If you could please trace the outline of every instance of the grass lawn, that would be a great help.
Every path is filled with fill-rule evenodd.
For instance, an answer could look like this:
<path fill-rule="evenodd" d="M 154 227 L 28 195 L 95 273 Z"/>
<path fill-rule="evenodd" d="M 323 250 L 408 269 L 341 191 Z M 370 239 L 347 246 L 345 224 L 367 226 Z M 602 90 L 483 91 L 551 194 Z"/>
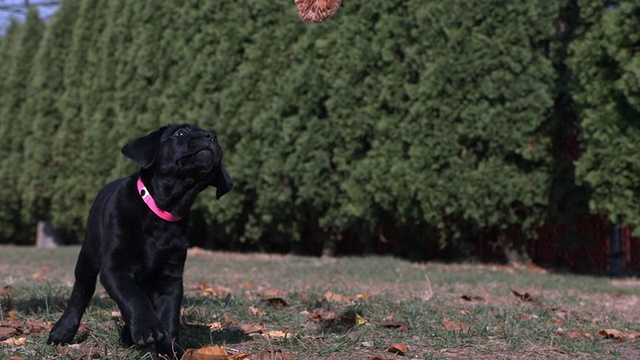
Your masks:
<path fill-rule="evenodd" d="M 558 273 L 534 267 L 518 268 L 497 265 L 428 263 L 418 264 L 389 257 L 318 258 L 253 254 L 219 253 L 191 249 L 186 266 L 181 338 L 183 347 L 196 349 L 208 345 L 224 345 L 229 354 L 249 354 L 251 359 L 333 359 L 591 359 L 636 359 L 640 357 L 640 285 L 637 279 L 614 279 Z M 0 246 L 0 358 L 27 359 L 133 359 L 150 358 L 144 350 L 118 348 L 117 341 L 121 320 L 114 304 L 100 286 L 85 315 L 75 344 L 62 347 L 49 346 L 45 342 L 50 325 L 59 317 L 73 282 L 72 272 L 79 247 L 43 249 Z"/>

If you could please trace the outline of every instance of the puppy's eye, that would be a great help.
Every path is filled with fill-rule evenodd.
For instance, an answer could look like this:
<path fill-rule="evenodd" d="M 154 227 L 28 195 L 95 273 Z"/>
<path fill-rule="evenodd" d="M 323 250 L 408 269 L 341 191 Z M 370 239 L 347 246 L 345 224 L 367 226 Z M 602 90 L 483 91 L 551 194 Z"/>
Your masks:
<path fill-rule="evenodd" d="M 181 129 L 177 130 L 174 134 L 174 136 L 179 137 L 185 136 L 187 135 L 187 131 L 183 129 Z"/>

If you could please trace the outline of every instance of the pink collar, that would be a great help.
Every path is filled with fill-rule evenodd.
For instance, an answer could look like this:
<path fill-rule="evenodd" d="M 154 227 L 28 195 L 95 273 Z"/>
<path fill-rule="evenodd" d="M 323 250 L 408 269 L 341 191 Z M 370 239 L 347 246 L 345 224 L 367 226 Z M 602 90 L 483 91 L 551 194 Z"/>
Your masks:
<path fill-rule="evenodd" d="M 182 219 L 182 217 L 175 216 L 169 212 L 163 210 L 159 208 L 150 193 L 145 186 L 140 177 L 139 177 L 137 181 L 137 188 L 138 192 L 142 199 L 146 204 L 152 212 L 154 212 L 157 216 L 166 221 L 172 222 L 176 222 Z"/>

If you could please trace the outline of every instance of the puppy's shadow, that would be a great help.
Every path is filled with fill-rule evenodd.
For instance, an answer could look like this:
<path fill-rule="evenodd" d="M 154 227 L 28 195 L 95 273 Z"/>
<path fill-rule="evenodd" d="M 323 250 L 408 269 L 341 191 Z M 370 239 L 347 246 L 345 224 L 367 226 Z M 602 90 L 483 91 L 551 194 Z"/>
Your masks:
<path fill-rule="evenodd" d="M 231 331 L 226 329 L 218 331 L 211 331 L 207 325 L 193 324 L 182 325 L 180 331 L 180 340 L 181 344 L 185 349 L 190 348 L 199 348 L 204 346 L 230 344 L 236 344 L 251 340 L 252 338 L 243 333 L 236 331 Z"/>
<path fill-rule="evenodd" d="M 45 313 L 52 316 L 59 317 L 66 305 L 68 297 L 60 296 L 54 296 L 50 297 L 13 298 L 11 302 L 14 309 L 20 312 L 25 313 L 41 314 Z M 116 307 L 115 303 L 111 299 L 95 296 L 91 300 L 89 307 L 101 309 L 111 309 Z"/>

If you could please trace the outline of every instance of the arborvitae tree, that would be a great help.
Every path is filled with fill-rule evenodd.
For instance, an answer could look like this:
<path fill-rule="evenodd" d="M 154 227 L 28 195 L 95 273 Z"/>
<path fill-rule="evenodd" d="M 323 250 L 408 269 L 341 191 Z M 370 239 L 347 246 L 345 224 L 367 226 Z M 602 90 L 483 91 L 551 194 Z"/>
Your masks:
<path fill-rule="evenodd" d="M 190 66 L 174 66 L 171 75 L 171 84 L 163 91 L 163 100 L 166 104 L 166 113 L 173 118 L 197 123 L 206 128 L 217 130 L 225 152 L 225 165 L 233 177 L 236 190 L 225 197 L 223 201 L 215 201 L 214 191 L 203 192 L 193 212 L 194 219 L 201 219 L 194 230 L 194 234 L 204 234 L 206 229 L 208 242 L 219 240 L 220 244 L 232 244 L 243 238 L 244 217 L 252 210 L 246 209 L 245 193 L 245 184 L 252 181 L 242 175 L 242 169 L 254 171 L 235 158 L 238 141 L 249 125 L 251 117 L 237 112 L 240 105 L 253 100 L 247 93 L 252 91 L 252 83 L 245 82 L 238 74 L 238 68 L 247 64 L 245 47 L 252 41 L 251 36 L 257 32 L 252 14 L 254 7 L 239 6 L 229 2 L 191 2 L 181 6 L 180 17 L 175 23 L 175 35 L 171 42 L 174 46 L 173 54 L 180 56 L 176 62 Z M 206 239 L 197 239 L 203 243 Z"/>
<path fill-rule="evenodd" d="M 27 89 L 32 77 L 33 60 L 36 54 L 45 27 L 35 8 L 31 8 L 26 17 L 25 23 L 16 38 L 17 46 L 12 46 L 12 53 L 7 55 L 7 64 L 3 65 L 4 71 L 3 75 L 6 88 L 11 90 L 3 95 L 0 113 L 0 143 L 0 172 L 4 176 L 0 176 L 0 196 L 3 200 L 3 205 L 0 209 L 0 239 L 16 242 L 23 242 L 34 237 L 35 229 L 24 229 L 20 215 L 22 205 L 21 201 L 19 183 L 19 175 L 23 170 L 22 162 L 23 156 L 23 140 L 30 130 L 32 123 L 19 118 L 20 111 L 28 96 Z"/>
<path fill-rule="evenodd" d="M 116 110 L 112 135 L 120 146 L 133 137 L 146 133 L 158 127 L 160 123 L 157 109 L 151 109 L 149 104 L 156 103 L 159 99 L 161 82 L 155 83 L 163 70 L 157 66 L 158 62 L 172 61 L 170 57 L 166 60 L 167 55 L 159 49 L 160 36 L 166 31 L 167 26 L 171 26 L 171 7 L 168 1 L 161 4 L 149 1 L 140 1 L 132 2 L 126 1 L 123 10 L 129 15 L 125 18 L 115 20 L 116 27 L 125 27 L 128 34 L 115 50 L 114 58 L 115 64 L 115 85 L 113 105 Z M 116 165 L 112 172 L 112 177 L 118 177 L 132 172 L 136 168 L 130 160 L 118 155 L 116 159 Z"/>
<path fill-rule="evenodd" d="M 52 208 L 57 225 L 63 225 L 71 236 L 80 236 L 84 229 L 86 219 L 91 203 L 113 164 L 105 160 L 105 153 L 96 156 L 96 150 L 109 146 L 113 148 L 113 144 L 104 144 L 109 125 L 102 122 L 95 123 L 93 117 L 101 101 L 102 96 L 108 96 L 99 90 L 99 66 L 102 56 L 99 40 L 106 25 L 108 2 L 95 0 L 77 2 L 77 20 L 70 24 L 74 27 L 68 31 L 70 44 L 67 49 L 68 54 L 64 82 L 64 91 L 59 102 L 62 118 L 61 126 L 55 135 L 55 145 L 52 151 L 59 163 L 58 169 L 67 175 L 57 177 L 51 184 L 52 194 Z M 99 138 L 91 138 L 88 130 L 94 126 L 103 128 Z"/>
<path fill-rule="evenodd" d="M 72 147 L 69 141 L 59 144 L 58 132 L 66 129 L 61 129 L 64 111 L 60 101 L 65 91 L 65 77 L 75 73 L 67 71 L 69 50 L 71 42 L 74 24 L 77 18 L 77 12 L 80 2 L 73 0 L 64 0 L 50 21 L 43 36 L 43 40 L 34 61 L 31 81 L 27 89 L 29 95 L 20 113 L 21 122 L 28 125 L 28 133 L 24 141 L 24 157 L 23 162 L 24 170 L 19 174 L 20 180 L 19 186 L 23 201 L 22 213 L 24 222 L 28 228 L 35 228 L 35 222 L 42 220 L 50 220 L 51 199 L 55 191 L 55 183 L 57 179 L 64 178 L 61 174 L 71 175 L 70 171 L 62 166 L 65 162 L 78 156 L 67 157 L 63 154 L 56 154 L 54 149 L 61 146 Z"/>
<path fill-rule="evenodd" d="M 390 138 L 372 149 L 372 157 L 379 159 L 371 168 L 372 183 L 381 184 L 369 191 L 375 194 L 388 194 L 384 211 L 399 213 L 400 217 L 410 219 L 417 215 L 423 221 L 437 226 L 444 237 L 476 236 L 482 231 L 496 231 L 504 242 L 501 244 L 512 261 L 518 261 L 519 255 L 526 257 L 525 246 L 515 248 L 508 240 L 518 240 L 520 233 L 510 238 L 505 231 L 511 225 L 516 225 L 524 236 L 547 208 L 548 165 L 550 161 L 547 129 L 555 76 L 552 65 L 539 45 L 552 37 L 559 4 L 552 6 L 542 1 L 506 4 L 501 1 L 469 1 L 450 3 L 409 4 L 416 26 L 410 34 L 415 38 L 398 56 L 409 53 L 405 87 L 409 113 L 400 124 L 386 126 Z M 379 169 L 390 169 L 402 185 L 389 182 Z"/>
<path fill-rule="evenodd" d="M 637 183 L 640 172 L 640 71 L 640 3 L 632 1 L 606 2 L 591 0 L 580 0 L 579 4 L 581 29 L 571 48 L 570 69 L 575 76 L 574 98 L 579 107 L 581 135 L 580 140 L 581 155 L 576 164 L 576 176 L 579 184 L 586 184 L 592 192 L 590 203 L 591 209 L 608 213 L 613 222 L 620 223 L 624 222 L 636 226 L 640 223 L 640 188 Z"/>

